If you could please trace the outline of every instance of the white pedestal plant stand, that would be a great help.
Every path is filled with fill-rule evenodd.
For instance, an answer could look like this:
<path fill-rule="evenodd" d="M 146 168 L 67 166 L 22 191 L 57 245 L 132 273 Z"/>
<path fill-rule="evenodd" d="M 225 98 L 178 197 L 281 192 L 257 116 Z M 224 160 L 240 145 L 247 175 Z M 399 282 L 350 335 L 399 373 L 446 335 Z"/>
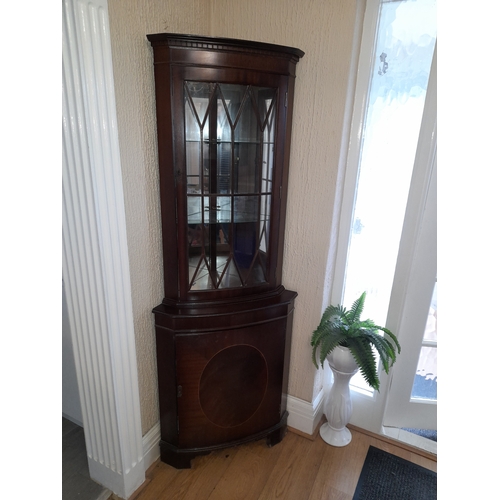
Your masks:
<path fill-rule="evenodd" d="M 351 432 L 346 427 L 352 414 L 352 405 L 349 385 L 351 377 L 357 372 L 359 368 L 353 356 L 348 348 L 339 346 L 334 349 L 326 358 L 333 372 L 334 382 L 330 392 L 325 403 L 324 412 L 328 421 L 320 427 L 320 434 L 323 440 L 330 445 L 340 447 L 348 445 L 352 439 Z"/>

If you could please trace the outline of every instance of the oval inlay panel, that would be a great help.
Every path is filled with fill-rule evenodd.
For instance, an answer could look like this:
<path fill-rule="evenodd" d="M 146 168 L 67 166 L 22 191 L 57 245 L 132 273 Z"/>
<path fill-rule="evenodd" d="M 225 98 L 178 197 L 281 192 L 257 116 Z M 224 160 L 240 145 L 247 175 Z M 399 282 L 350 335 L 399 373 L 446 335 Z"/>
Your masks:
<path fill-rule="evenodd" d="M 201 376 L 199 391 L 200 404 L 207 418 L 213 423 L 222 427 L 233 427 L 241 424 L 248 420 L 258 409 L 266 392 L 268 376 L 266 362 L 261 352 L 254 347 L 247 345 L 238 345 L 223 349 L 212 358 L 205 367 Z"/>

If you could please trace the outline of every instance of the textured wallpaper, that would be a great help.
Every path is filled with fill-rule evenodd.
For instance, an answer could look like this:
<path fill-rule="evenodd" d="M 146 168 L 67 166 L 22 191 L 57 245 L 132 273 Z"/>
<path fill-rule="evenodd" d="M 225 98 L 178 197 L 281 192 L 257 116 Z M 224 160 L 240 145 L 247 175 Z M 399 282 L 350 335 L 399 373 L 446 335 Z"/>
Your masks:
<path fill-rule="evenodd" d="M 294 320 L 289 391 L 295 397 L 311 402 L 321 389 L 322 375 L 312 366 L 309 339 L 330 296 L 332 265 L 330 245 L 334 240 L 340 199 L 335 196 L 343 134 L 343 125 L 357 2 L 353 0 L 254 0 L 250 2 L 239 0 L 142 0 L 108 0 L 112 46 L 121 159 L 123 172 L 140 390 L 142 426 L 145 434 L 159 419 L 156 381 L 156 360 L 152 308 L 163 299 L 160 214 L 158 184 L 152 52 L 146 38 L 147 33 L 171 32 L 230 37 L 294 46 L 306 52 L 297 67 L 283 279 L 284 286 L 298 292 Z"/>
<path fill-rule="evenodd" d="M 343 124 L 357 4 L 354 0 L 272 0 L 255 0 L 248 2 L 229 0 L 213 0 L 212 35 L 241 38 L 293 46 L 305 51 L 305 55 L 297 65 L 285 244 L 283 286 L 299 292 L 295 304 L 289 386 L 289 395 L 311 402 L 322 387 L 322 374 L 315 369 L 311 360 L 310 335 L 319 322 L 322 311 L 330 297 L 332 271 L 331 267 L 330 242 L 337 223 L 333 220 L 335 206 L 341 201 L 335 199 L 335 194 L 343 128 Z"/>
<path fill-rule="evenodd" d="M 138 363 L 142 427 L 144 435 L 159 419 L 153 308 L 163 300 L 163 281 L 160 212 L 153 63 L 152 51 L 146 35 L 152 33 L 171 32 L 209 34 L 210 2 L 201 0 L 172 1 L 168 0 L 108 0 L 113 59 L 120 151 L 123 175 L 129 256 L 130 264 L 134 322 Z"/>

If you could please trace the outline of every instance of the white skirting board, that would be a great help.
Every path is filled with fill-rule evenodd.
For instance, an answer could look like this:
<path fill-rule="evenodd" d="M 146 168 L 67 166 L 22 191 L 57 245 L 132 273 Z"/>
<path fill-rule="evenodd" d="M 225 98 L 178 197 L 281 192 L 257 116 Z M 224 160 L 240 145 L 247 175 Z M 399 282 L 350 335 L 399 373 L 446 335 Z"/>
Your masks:
<path fill-rule="evenodd" d="M 112 491 L 123 489 L 123 483 L 125 483 L 125 488 L 130 490 L 132 494 L 144 483 L 144 471 L 147 471 L 160 457 L 160 449 L 159 444 L 161 435 L 160 430 L 160 423 L 158 422 L 142 437 L 143 453 L 143 457 L 141 463 L 127 471 L 124 478 L 122 474 L 116 473 L 110 469 L 103 466 L 88 458 L 89 469 L 93 480 L 102 485 L 106 485 L 107 490 L 103 494 L 103 500 L 109 496 Z"/>
<path fill-rule="evenodd" d="M 150 466 L 157 460 L 160 458 L 160 449 L 159 444 L 161 436 L 160 422 L 157 422 L 143 437 L 143 459 L 146 472 Z"/>
<path fill-rule="evenodd" d="M 289 427 L 307 434 L 312 435 L 316 429 L 323 415 L 323 407 L 324 391 L 322 389 L 313 402 L 308 402 L 292 396 L 288 395 L 287 400 L 287 407 L 289 414 L 287 423 Z"/>

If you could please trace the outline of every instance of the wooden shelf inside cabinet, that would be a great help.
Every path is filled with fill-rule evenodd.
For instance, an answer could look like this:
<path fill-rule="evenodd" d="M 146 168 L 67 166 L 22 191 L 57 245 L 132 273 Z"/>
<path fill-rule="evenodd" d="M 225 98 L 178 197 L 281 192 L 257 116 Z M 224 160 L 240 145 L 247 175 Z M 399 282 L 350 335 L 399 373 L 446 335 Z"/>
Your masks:
<path fill-rule="evenodd" d="M 286 290 L 281 284 L 291 128 L 296 64 L 304 54 L 298 49 L 259 42 L 174 34 L 157 34 L 147 36 L 153 48 L 155 81 L 162 222 L 165 296 L 163 302 L 153 310 L 155 316 L 160 400 L 162 460 L 176 467 L 188 467 L 193 456 L 265 436 L 270 444 L 279 443 L 286 428 L 286 399 L 290 342 L 295 292 Z"/>

